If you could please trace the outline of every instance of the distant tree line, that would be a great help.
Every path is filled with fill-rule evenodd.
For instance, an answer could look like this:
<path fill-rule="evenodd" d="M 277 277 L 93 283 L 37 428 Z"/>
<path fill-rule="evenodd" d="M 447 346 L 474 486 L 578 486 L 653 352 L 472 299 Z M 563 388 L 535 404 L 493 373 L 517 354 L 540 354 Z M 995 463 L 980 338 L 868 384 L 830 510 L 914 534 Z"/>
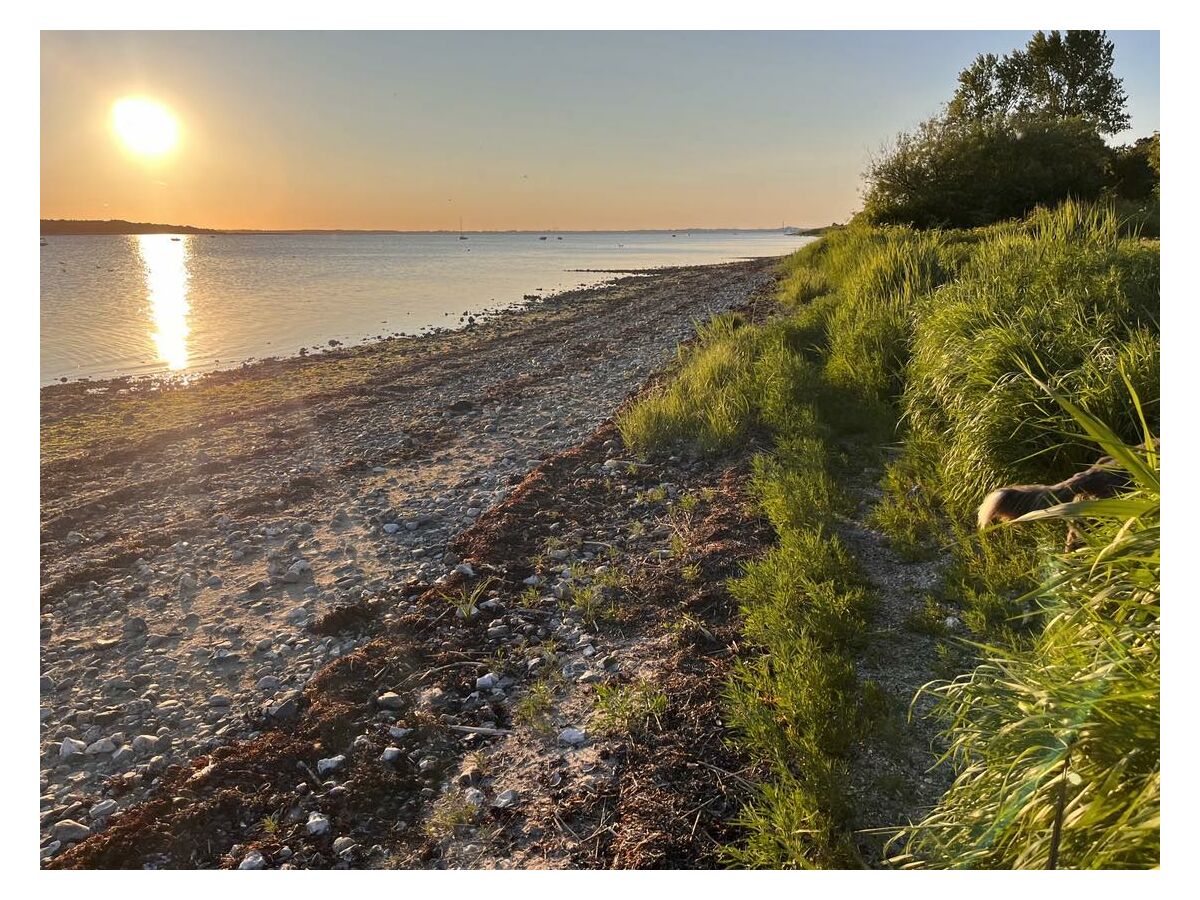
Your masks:
<path fill-rule="evenodd" d="M 115 234 L 147 234 L 160 233 L 183 234 L 216 234 L 222 232 L 212 229 L 199 228 L 193 226 L 135 222 L 123 220 L 87 220 L 43 219 L 39 221 L 41 235 Z"/>
<path fill-rule="evenodd" d="M 1123 147 L 1110 147 L 1103 138 L 1128 128 L 1127 95 L 1113 71 L 1113 44 L 1104 31 L 1038 31 L 1023 49 L 1002 56 L 983 54 L 959 74 L 956 91 L 942 112 L 901 135 L 868 164 L 862 216 L 876 224 L 906 224 L 918 227 L 973 227 L 1022 216 L 1040 205 L 1053 205 L 1066 199 L 1092 200 L 1108 196 L 1138 218 L 1144 232 L 1156 233 L 1159 174 L 1159 133 Z"/>

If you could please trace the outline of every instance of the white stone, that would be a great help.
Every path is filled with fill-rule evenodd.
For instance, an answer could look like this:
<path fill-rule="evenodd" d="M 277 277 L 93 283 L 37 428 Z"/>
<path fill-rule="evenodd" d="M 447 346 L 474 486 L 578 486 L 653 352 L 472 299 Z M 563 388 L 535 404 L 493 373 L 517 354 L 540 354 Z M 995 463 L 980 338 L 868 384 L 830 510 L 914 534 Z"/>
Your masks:
<path fill-rule="evenodd" d="M 257 850 L 252 850 L 246 855 L 238 866 L 239 870 L 260 870 L 264 869 L 266 865 L 266 861 L 261 852 Z"/>
<path fill-rule="evenodd" d="M 157 747 L 160 739 L 154 735 L 143 734 L 136 736 L 133 740 L 132 745 L 134 752 L 140 755 L 154 751 Z"/>
<path fill-rule="evenodd" d="M 476 679 L 476 689 L 482 691 L 490 690 L 498 684 L 500 678 L 494 673 L 490 672 Z"/>
<path fill-rule="evenodd" d="M 558 738 L 559 743 L 567 746 L 578 747 L 583 745 L 587 739 L 586 734 L 582 731 L 573 727 L 569 727 L 564 729 L 559 733 Z"/>
<path fill-rule="evenodd" d="M 67 819 L 57 822 L 51 829 L 51 834 L 54 839 L 65 843 L 83 840 L 90 836 L 92 832 L 86 825 L 74 820 Z"/>
<path fill-rule="evenodd" d="M 317 836 L 328 834 L 330 830 L 330 823 L 326 817 L 316 812 L 312 812 L 310 815 L 306 825 L 306 830 L 310 835 Z"/>
<path fill-rule="evenodd" d="M 475 807 L 482 807 L 486 801 L 486 798 L 482 791 L 476 788 L 471 788 L 464 792 L 464 801 L 468 804 Z"/>
<path fill-rule="evenodd" d="M 347 759 L 343 753 L 339 755 L 318 760 L 317 767 L 317 771 L 319 775 L 325 775 L 336 771 L 343 767 Z"/>
<path fill-rule="evenodd" d="M 59 753 L 60 759 L 66 759 L 79 753 L 84 752 L 87 746 L 83 741 L 72 738 L 65 738 L 60 745 Z"/>
<path fill-rule="evenodd" d="M 117 801 L 110 798 L 100 801 L 89 809 L 89 816 L 94 819 L 100 819 L 105 818 L 112 814 L 117 808 Z"/>

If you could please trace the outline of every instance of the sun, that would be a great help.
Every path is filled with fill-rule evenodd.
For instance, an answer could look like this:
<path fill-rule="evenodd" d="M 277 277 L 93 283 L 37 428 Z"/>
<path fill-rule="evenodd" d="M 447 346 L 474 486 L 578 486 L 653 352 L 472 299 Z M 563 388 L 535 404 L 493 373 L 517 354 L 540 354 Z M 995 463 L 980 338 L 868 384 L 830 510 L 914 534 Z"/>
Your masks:
<path fill-rule="evenodd" d="M 143 97 L 125 97 L 114 102 L 111 117 L 114 132 L 123 145 L 131 152 L 140 156 L 153 157 L 162 155 L 171 150 L 178 142 L 179 128 L 177 120 L 168 108 L 154 100 Z"/>

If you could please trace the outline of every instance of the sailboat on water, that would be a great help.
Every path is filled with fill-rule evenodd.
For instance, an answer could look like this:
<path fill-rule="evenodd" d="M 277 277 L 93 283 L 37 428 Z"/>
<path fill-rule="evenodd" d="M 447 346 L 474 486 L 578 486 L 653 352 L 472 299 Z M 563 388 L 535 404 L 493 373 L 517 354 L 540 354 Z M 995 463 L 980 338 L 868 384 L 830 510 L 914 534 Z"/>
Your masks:
<path fill-rule="evenodd" d="M 467 240 L 469 239 L 463 232 L 462 223 L 462 219 L 460 216 L 460 231 L 459 240 Z"/>

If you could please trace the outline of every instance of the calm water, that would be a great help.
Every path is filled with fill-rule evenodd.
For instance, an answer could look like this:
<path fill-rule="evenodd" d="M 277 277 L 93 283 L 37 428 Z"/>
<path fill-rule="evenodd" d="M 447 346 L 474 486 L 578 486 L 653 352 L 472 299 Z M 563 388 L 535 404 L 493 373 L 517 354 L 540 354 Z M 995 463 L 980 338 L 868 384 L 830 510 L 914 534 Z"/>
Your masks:
<path fill-rule="evenodd" d="M 670 265 L 698 264 L 788 253 L 809 239 L 773 233 L 692 233 L 570 233 L 542 240 L 535 234 L 472 234 L 465 242 L 454 235 L 208 235 L 52 236 L 41 249 L 41 374 L 43 384 L 66 378 L 198 372 L 237 365 L 246 359 L 297 354 L 301 347 L 323 347 L 331 338 L 349 343 L 395 333 L 416 334 L 429 327 L 456 326 L 463 311 L 520 303 L 524 295 L 599 283 L 613 276 L 571 269 L 636 269 Z"/>

